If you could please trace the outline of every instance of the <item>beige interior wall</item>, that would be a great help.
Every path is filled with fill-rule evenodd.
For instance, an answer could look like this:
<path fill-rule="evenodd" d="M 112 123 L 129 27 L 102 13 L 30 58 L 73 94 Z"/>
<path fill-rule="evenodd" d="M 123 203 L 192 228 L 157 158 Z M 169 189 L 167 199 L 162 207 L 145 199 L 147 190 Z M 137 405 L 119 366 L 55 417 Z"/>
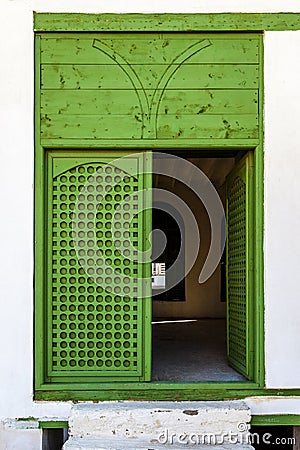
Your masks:
<path fill-rule="evenodd" d="M 212 276 L 204 283 L 200 285 L 198 282 L 199 275 L 206 258 L 210 244 L 210 239 L 211 235 L 209 219 L 204 206 L 190 190 L 179 182 L 169 181 L 169 186 L 165 185 L 168 181 L 156 178 L 155 183 L 155 187 L 159 187 L 170 190 L 183 199 L 193 212 L 198 224 L 201 238 L 200 250 L 194 266 L 190 272 L 186 277 L 186 301 L 182 302 L 153 301 L 153 317 L 170 318 L 194 318 L 209 317 L 220 318 L 225 317 L 225 311 L 226 303 L 220 301 L 221 283 L 221 276 L 220 263 Z M 202 170 L 210 179 L 220 196 L 225 206 L 226 182 L 226 176 L 230 172 L 234 165 L 234 158 L 193 158 L 190 161 Z M 186 239 L 191 237 L 186 233 Z"/>

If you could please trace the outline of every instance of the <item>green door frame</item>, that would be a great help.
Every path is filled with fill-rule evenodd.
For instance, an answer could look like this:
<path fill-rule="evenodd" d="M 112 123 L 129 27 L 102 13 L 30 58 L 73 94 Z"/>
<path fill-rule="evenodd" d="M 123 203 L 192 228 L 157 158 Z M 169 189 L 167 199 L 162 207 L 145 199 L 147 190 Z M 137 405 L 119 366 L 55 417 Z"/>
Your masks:
<path fill-rule="evenodd" d="M 177 149 L 220 150 L 229 149 L 252 150 L 254 155 L 254 240 L 255 244 L 254 253 L 255 276 L 254 285 L 255 308 L 254 351 L 255 356 L 253 381 L 245 382 L 178 383 L 160 382 L 101 383 L 98 390 L 91 390 L 90 385 L 82 386 L 81 390 L 66 390 L 63 384 L 43 384 L 35 394 L 35 400 L 129 400 L 163 400 L 167 399 L 178 400 L 197 400 L 243 398 L 253 395 L 298 395 L 300 390 L 264 390 L 264 313 L 263 290 L 263 121 L 263 55 L 260 51 L 260 79 L 259 116 L 260 134 L 257 140 L 237 140 L 228 147 L 226 140 L 205 140 L 197 139 L 193 143 L 182 140 L 176 143 Z M 186 15 L 176 14 L 153 15 L 125 14 L 107 15 L 85 14 L 42 14 L 34 14 L 34 24 L 37 44 L 39 40 L 39 33 L 48 32 L 101 31 L 190 31 L 197 32 L 210 31 L 253 31 L 257 32 L 269 29 L 285 30 L 290 29 L 300 29 L 300 14 L 190 14 Z M 38 96 L 36 96 L 36 177 L 35 182 L 36 192 L 40 192 L 42 183 L 41 170 L 44 164 L 43 154 L 45 150 L 57 148 L 57 141 L 53 140 L 42 141 L 40 137 L 39 118 L 40 105 Z M 131 142 L 118 140 L 118 150 L 128 148 L 132 150 L 151 149 L 159 150 L 175 148 L 174 140 L 146 140 Z M 94 141 L 88 144 L 84 140 L 75 142 L 62 138 L 59 142 L 59 149 L 75 148 L 80 149 L 116 149 L 116 143 L 111 141 Z M 36 220 L 36 237 L 44 232 L 40 221 Z M 36 280 L 36 298 L 41 294 L 42 280 Z M 39 75 L 37 70 L 36 81 L 36 93 L 39 88 Z M 36 64 L 39 65 L 39 53 L 36 51 Z M 36 257 L 36 265 L 43 262 Z M 263 36 L 261 32 L 261 49 L 263 44 Z M 36 209 L 36 219 L 40 212 Z M 43 205 L 43 198 L 39 199 Z"/>
<path fill-rule="evenodd" d="M 255 318 L 254 335 L 254 381 L 236 382 L 197 382 L 193 383 L 151 382 L 104 382 L 99 385 L 99 390 L 91 390 L 90 385 L 81 386 L 81 390 L 69 390 L 62 384 L 41 383 L 35 394 L 35 400 L 77 400 L 81 401 L 98 400 L 124 400 L 128 399 L 145 400 L 155 399 L 160 400 L 170 399 L 183 400 L 198 400 L 242 398 L 252 395 L 274 395 L 275 391 L 267 391 L 263 389 L 264 383 L 263 360 L 264 360 L 263 315 L 262 269 L 258 271 L 258 267 L 262 268 L 263 263 L 262 256 L 262 247 L 259 243 L 263 238 L 262 217 L 256 216 L 263 213 L 262 208 L 263 202 L 258 193 L 262 194 L 263 171 L 262 167 L 263 159 L 258 147 L 253 151 L 256 162 L 255 169 L 255 185 L 254 204 L 255 224 L 260 223 L 259 227 L 254 227 L 255 239 L 254 258 L 256 269 L 255 273 L 254 294 L 256 300 L 254 314 Z M 36 191 L 40 187 L 42 182 L 38 167 L 36 165 Z M 39 218 L 40 207 L 36 211 L 36 234 L 43 232 L 38 229 L 41 225 Z M 36 279 L 36 298 L 41 298 L 41 280 Z M 41 359 L 37 353 L 37 361 L 39 361 L 38 372 L 41 376 L 43 370 Z M 36 336 L 40 329 L 37 321 L 41 318 L 40 314 L 36 318 Z M 202 147 L 203 151 L 207 153 L 208 145 Z M 39 193 L 39 204 L 42 200 L 42 191 Z M 40 169 L 44 163 L 40 160 Z M 44 340 L 40 338 L 40 346 Z M 260 177 L 257 172 L 260 167 Z M 43 152 L 49 149 L 43 148 Z M 212 151 L 217 147 L 213 146 Z"/>

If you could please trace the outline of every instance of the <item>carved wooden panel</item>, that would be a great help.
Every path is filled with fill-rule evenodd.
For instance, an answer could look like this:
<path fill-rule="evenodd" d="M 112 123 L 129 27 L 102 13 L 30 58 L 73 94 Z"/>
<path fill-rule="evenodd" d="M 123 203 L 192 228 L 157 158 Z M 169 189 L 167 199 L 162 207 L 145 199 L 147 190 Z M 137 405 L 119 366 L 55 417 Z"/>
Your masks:
<path fill-rule="evenodd" d="M 182 139 L 254 139 L 258 137 L 259 42 L 259 37 L 251 34 L 185 34 L 179 33 L 153 34 L 131 33 L 95 34 L 91 35 L 80 33 L 76 35 L 67 33 L 63 35 L 50 34 L 41 36 L 40 62 L 41 139 Z"/>

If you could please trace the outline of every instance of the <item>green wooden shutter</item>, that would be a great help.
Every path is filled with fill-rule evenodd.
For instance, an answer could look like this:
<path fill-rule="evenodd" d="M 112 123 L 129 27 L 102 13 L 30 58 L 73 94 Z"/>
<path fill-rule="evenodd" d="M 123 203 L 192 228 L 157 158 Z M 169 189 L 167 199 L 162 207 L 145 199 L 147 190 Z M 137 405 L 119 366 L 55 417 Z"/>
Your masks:
<path fill-rule="evenodd" d="M 46 380 L 54 382 L 85 383 L 94 381 L 135 380 L 146 380 L 150 378 L 150 338 L 151 322 L 149 301 L 146 297 L 150 282 L 149 264 L 143 264 L 136 254 L 146 246 L 144 229 L 150 224 L 145 222 L 145 214 L 138 212 L 147 204 L 147 197 L 138 195 L 138 191 L 144 189 L 151 178 L 142 174 L 146 156 L 142 154 L 127 158 L 132 172 L 127 173 L 114 164 L 114 152 L 65 153 L 52 151 L 47 154 L 47 204 L 45 209 L 47 228 L 46 307 L 44 311 L 46 346 L 45 350 Z M 138 298 L 143 291 L 146 298 Z M 143 280 L 145 274 L 149 276 Z"/>
<path fill-rule="evenodd" d="M 227 282 L 227 346 L 228 360 L 231 366 L 246 377 L 251 379 L 252 373 L 253 339 L 251 331 L 251 322 L 253 319 L 253 288 L 252 269 L 253 253 L 251 235 L 252 237 L 253 218 L 251 201 L 252 193 L 252 155 L 250 152 L 233 170 L 229 176 L 227 182 L 227 256 L 226 260 Z"/>

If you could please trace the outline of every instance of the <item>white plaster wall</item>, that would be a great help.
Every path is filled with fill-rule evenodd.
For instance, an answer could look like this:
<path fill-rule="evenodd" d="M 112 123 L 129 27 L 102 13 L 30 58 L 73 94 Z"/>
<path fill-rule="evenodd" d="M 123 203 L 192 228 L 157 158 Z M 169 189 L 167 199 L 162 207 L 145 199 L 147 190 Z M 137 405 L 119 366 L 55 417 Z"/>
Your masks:
<path fill-rule="evenodd" d="M 300 401 L 299 397 L 284 397 L 267 396 L 263 397 L 255 397 L 247 398 L 244 400 L 249 407 L 252 415 L 262 415 L 275 414 L 279 415 L 284 414 L 292 414 L 299 415 L 300 411 Z"/>
<path fill-rule="evenodd" d="M 89 0 L 89 2 L 82 0 L 75 0 L 71 2 L 67 0 L 24 0 L 28 6 L 32 6 L 34 10 L 46 12 L 97 12 L 124 13 L 128 12 L 147 13 L 156 13 L 173 12 L 184 13 L 235 12 L 299 12 L 299 0 L 225 0 L 202 0 L 200 3 L 199 0 L 187 0 L 183 2 L 180 0 L 147 0 L 143 2 L 139 0 L 115 0 L 111 2 L 99 2 L 99 0 Z M 20 4 L 22 0 L 9 0 Z"/>
<path fill-rule="evenodd" d="M 6 426 L 0 422 L 0 446 L 1 450 L 42 450 L 42 430 L 37 428 L 35 429 L 10 428 Z"/>
<path fill-rule="evenodd" d="M 112 2 L 100 2 L 96 0 L 11 0 L 0 0 L 0 52 L 1 60 L 0 83 L 0 123 L 1 131 L 0 148 L 1 162 L 0 166 L 1 200 L 0 243 L 1 252 L 0 293 L 1 304 L 0 325 L 1 356 L 0 361 L 0 417 L 52 416 L 63 417 L 68 415 L 71 404 L 60 402 L 32 402 L 33 386 L 33 248 L 33 35 L 32 10 L 50 12 L 258 12 L 300 11 L 299 0 L 226 0 L 226 9 L 224 0 L 198 0 L 155 0 L 141 3 L 140 0 L 116 0 Z M 267 33 L 266 44 L 266 201 L 266 237 L 265 241 L 266 259 L 265 281 L 266 291 L 266 337 L 267 385 L 277 387 L 300 386 L 299 373 L 300 366 L 297 318 L 299 291 L 298 281 L 300 246 L 297 236 L 300 219 L 298 196 L 300 189 L 300 178 L 297 171 L 300 115 L 299 60 L 300 32 Z M 289 413 L 289 400 L 285 400 L 284 407 Z"/>
<path fill-rule="evenodd" d="M 267 32 L 265 39 L 265 318 L 266 378 L 268 387 L 300 387 L 300 339 L 299 335 L 300 307 L 299 271 L 300 267 L 300 178 L 299 174 L 300 166 L 300 31 L 295 32 Z"/>

